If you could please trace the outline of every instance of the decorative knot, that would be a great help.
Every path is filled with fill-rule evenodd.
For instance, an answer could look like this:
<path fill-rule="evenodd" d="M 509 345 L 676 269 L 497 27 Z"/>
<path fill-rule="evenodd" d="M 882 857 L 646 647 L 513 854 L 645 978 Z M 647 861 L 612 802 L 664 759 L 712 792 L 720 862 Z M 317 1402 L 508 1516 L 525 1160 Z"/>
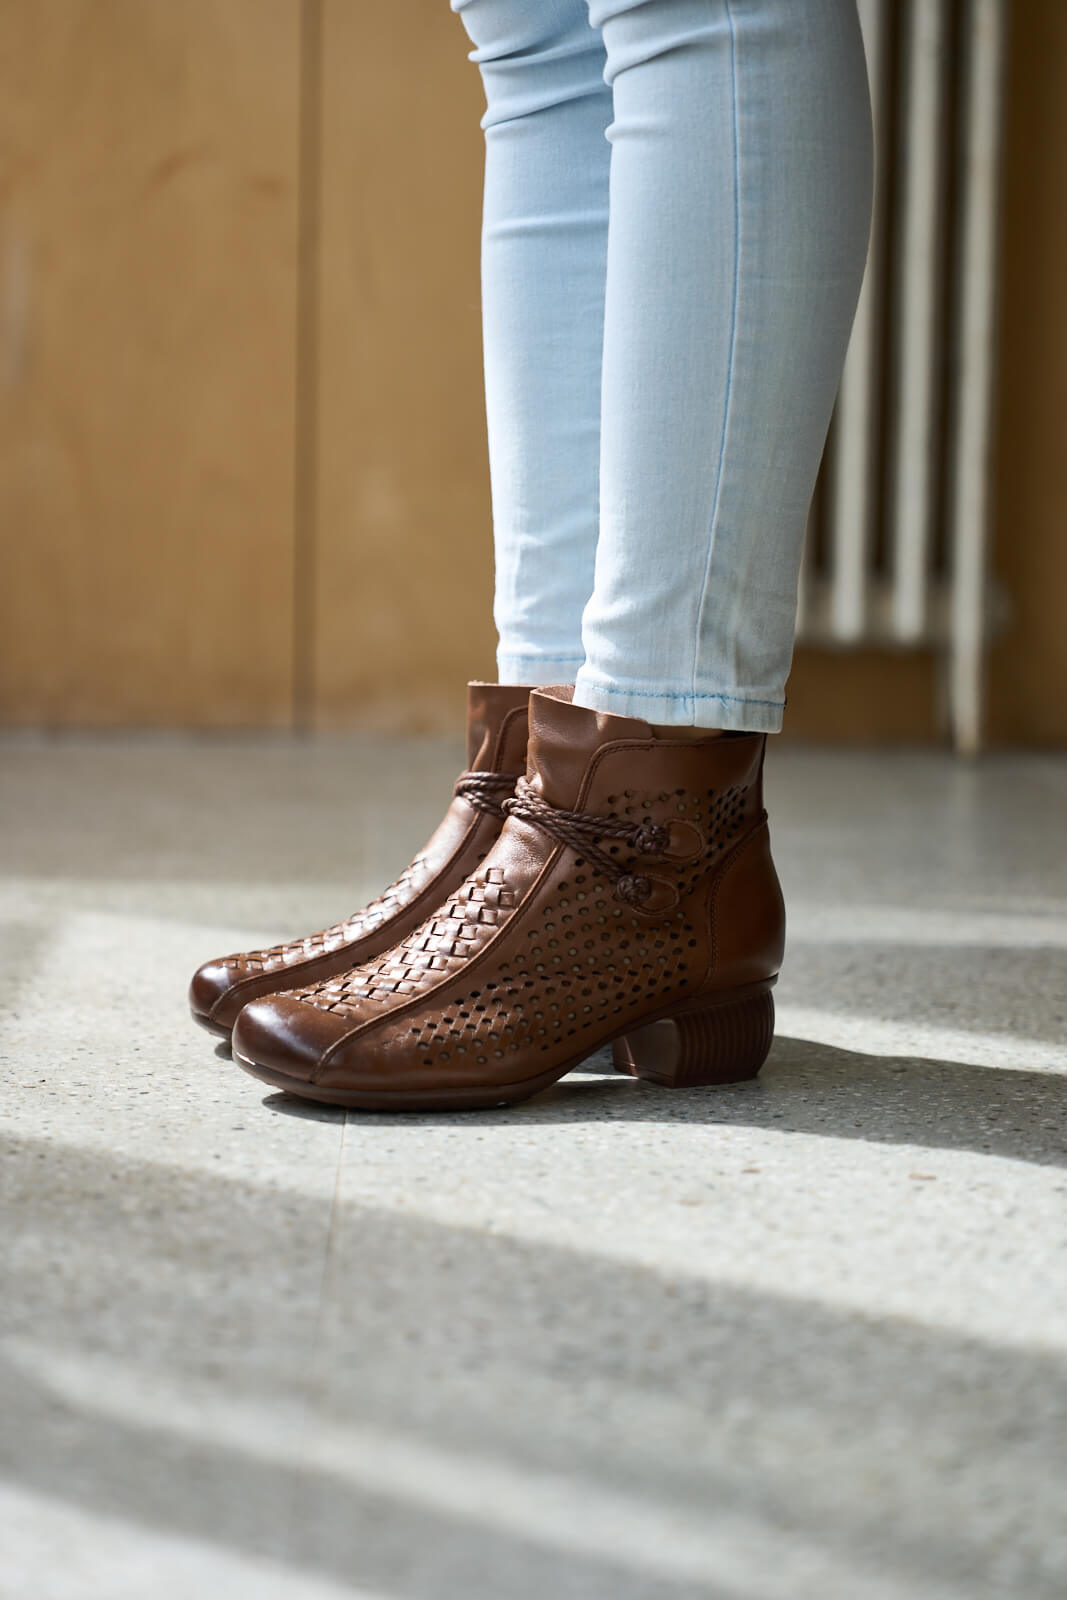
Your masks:
<path fill-rule="evenodd" d="M 632 834 L 633 846 L 639 855 L 655 855 L 665 852 L 670 842 L 669 830 L 665 826 L 655 823 L 644 823 L 637 826 Z"/>
<path fill-rule="evenodd" d="M 667 826 L 650 822 L 630 823 L 613 814 L 605 816 L 575 811 L 551 805 L 539 795 L 527 779 L 519 777 L 514 797 L 504 800 L 502 808 L 505 814 L 541 828 L 572 849 L 608 880 L 615 880 L 615 898 L 634 906 L 643 905 L 652 896 L 653 880 L 631 872 L 596 842 L 605 838 L 619 839 L 640 855 L 655 855 L 664 852 L 669 844 L 670 835 Z"/>
<path fill-rule="evenodd" d="M 652 884 L 650 879 L 642 875 L 624 874 L 618 878 L 615 887 L 615 894 L 618 899 L 632 905 L 640 905 L 648 900 L 652 892 Z"/>

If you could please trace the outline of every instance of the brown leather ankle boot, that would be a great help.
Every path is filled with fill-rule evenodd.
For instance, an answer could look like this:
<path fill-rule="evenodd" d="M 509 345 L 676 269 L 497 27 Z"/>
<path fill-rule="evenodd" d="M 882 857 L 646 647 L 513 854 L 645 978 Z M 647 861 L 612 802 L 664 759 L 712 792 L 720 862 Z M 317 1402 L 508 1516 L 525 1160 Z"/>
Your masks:
<path fill-rule="evenodd" d="M 511 795 L 526 763 L 528 687 L 473 683 L 468 685 L 467 726 L 468 769 L 458 777 L 450 805 L 432 837 L 396 881 L 372 903 L 331 928 L 274 947 L 220 958 L 201 966 L 190 983 L 190 1007 L 195 1021 L 227 1038 L 242 1006 L 254 998 L 326 979 L 382 952 L 409 933 L 474 870 L 490 849 L 504 822 L 503 801 Z"/>
<path fill-rule="evenodd" d="M 762 802 L 763 733 L 727 733 L 698 742 L 655 738 L 645 722 L 575 707 L 566 688 L 531 693 L 528 780 L 519 783 L 500 836 L 485 859 L 426 921 L 380 958 L 319 984 L 254 1002 L 243 1010 L 232 1038 L 236 1061 L 264 1082 L 314 1100 L 369 1109 L 477 1108 L 512 1103 L 541 1090 L 610 1040 L 617 1068 L 667 1086 L 721 1083 L 756 1076 L 773 1035 L 773 986 L 784 950 L 784 911 Z"/>

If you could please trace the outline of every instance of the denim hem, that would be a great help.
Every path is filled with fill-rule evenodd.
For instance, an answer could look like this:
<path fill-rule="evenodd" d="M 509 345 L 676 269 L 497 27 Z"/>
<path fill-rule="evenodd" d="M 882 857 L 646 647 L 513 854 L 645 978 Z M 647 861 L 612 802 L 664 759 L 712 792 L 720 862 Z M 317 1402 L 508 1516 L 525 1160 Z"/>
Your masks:
<path fill-rule="evenodd" d="M 497 656 L 497 675 L 499 683 L 534 687 L 572 683 L 585 658 L 546 658 Z"/>
<path fill-rule="evenodd" d="M 616 715 L 636 717 L 656 725 L 675 726 L 703 726 L 713 729 L 775 733 L 781 731 L 785 701 L 725 694 L 649 694 L 584 683 L 579 677 L 573 699 L 575 704 Z"/>

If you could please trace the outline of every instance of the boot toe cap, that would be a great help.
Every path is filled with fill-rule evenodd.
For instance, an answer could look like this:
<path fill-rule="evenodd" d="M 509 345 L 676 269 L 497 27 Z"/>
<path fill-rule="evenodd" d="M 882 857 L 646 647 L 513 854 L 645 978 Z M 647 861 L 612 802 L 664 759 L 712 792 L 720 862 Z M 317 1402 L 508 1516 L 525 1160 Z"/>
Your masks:
<path fill-rule="evenodd" d="M 323 1055 L 345 1033 L 345 1024 L 332 1013 L 307 1003 L 295 995 L 282 993 L 253 1000 L 243 1007 L 235 1025 L 232 1042 L 235 1057 L 267 1071 L 305 1083 L 314 1083 Z"/>
<path fill-rule="evenodd" d="M 189 1004 L 193 1014 L 207 1022 L 218 1020 L 216 1011 L 234 985 L 234 974 L 224 958 L 218 958 L 202 965 L 194 974 L 189 987 Z"/>

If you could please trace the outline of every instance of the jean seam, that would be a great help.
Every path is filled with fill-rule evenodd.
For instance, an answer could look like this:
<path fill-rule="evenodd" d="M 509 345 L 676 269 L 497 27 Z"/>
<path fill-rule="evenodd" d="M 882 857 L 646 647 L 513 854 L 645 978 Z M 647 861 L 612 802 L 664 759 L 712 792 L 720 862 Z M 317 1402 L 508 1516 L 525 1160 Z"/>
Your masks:
<path fill-rule="evenodd" d="M 500 652 L 500 659 L 538 666 L 562 664 L 584 664 L 585 659 L 583 655 L 569 655 L 549 656 L 514 654 L 510 652 Z"/>
<path fill-rule="evenodd" d="M 709 590 L 717 524 L 721 500 L 725 459 L 734 383 L 740 290 L 741 226 L 740 193 L 740 124 L 736 34 L 730 0 L 724 0 L 724 10 L 729 30 L 730 52 L 730 73 L 733 119 L 734 189 L 734 220 L 735 234 L 729 355 L 718 468 L 714 492 L 705 571 L 698 604 L 695 635 L 693 643 L 692 696 L 698 698 L 695 686 L 700 655 L 700 643 Z"/>
<path fill-rule="evenodd" d="M 692 699 L 699 700 L 708 700 L 746 705 L 758 705 L 784 708 L 786 703 L 784 699 L 768 699 L 722 693 L 693 691 L 685 693 L 662 691 L 652 693 L 615 689 L 595 683 L 588 686 L 600 694 L 630 699 L 685 701 Z"/>

